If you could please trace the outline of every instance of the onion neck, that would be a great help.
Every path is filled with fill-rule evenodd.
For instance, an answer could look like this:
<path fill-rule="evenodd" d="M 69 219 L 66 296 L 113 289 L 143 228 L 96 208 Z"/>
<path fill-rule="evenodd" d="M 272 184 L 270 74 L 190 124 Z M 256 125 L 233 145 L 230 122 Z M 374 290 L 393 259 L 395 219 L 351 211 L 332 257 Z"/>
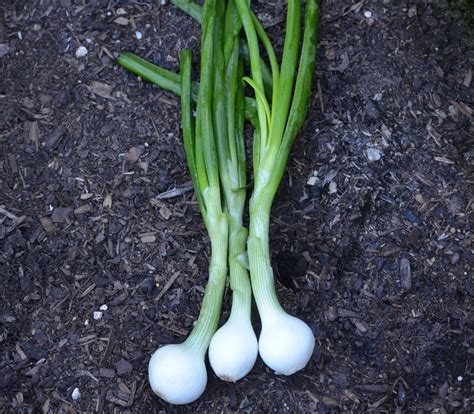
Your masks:
<path fill-rule="evenodd" d="M 227 216 L 224 212 L 213 219 L 209 219 L 209 233 L 211 241 L 211 258 L 209 268 L 209 277 L 204 296 L 200 313 L 197 321 L 191 333 L 183 345 L 194 349 L 204 356 L 213 335 L 217 328 L 219 319 L 227 272 L 228 223 Z"/>
<path fill-rule="evenodd" d="M 229 320 L 236 321 L 244 318 L 250 320 L 251 310 L 251 286 L 247 268 L 243 262 L 247 248 L 246 244 L 248 234 L 247 230 L 243 225 L 243 212 L 246 194 L 244 190 L 230 194 L 226 194 L 226 201 L 228 206 L 229 224 L 229 262 L 230 284 L 232 292 L 232 303 L 231 312 Z"/>
<path fill-rule="evenodd" d="M 250 203 L 250 221 L 248 242 L 248 255 L 252 286 L 254 295 L 262 322 L 262 323 L 269 322 L 284 311 L 279 302 L 276 293 L 274 277 L 270 261 L 269 242 L 269 229 L 271 205 L 273 200 L 274 193 L 269 186 L 262 187 L 257 185 L 251 198 Z"/>

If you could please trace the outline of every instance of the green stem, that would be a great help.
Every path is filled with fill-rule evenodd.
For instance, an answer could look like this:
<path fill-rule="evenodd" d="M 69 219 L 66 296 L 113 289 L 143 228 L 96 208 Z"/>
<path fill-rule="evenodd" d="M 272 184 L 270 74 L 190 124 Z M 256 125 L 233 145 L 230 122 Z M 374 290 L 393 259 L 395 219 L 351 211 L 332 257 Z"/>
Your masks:
<path fill-rule="evenodd" d="M 295 85 L 295 89 L 287 123 L 279 151 L 276 166 L 275 175 L 279 181 L 282 175 L 293 143 L 296 136 L 303 125 L 308 108 L 316 56 L 316 39 L 318 23 L 318 0 L 307 0 L 305 12 L 305 17 L 303 41 L 297 79 Z"/>
<path fill-rule="evenodd" d="M 226 118 L 226 93 L 229 86 L 226 82 L 224 50 L 224 41 L 225 1 L 217 0 L 215 12 L 216 14 L 215 24 L 213 30 L 213 43 L 214 53 L 212 63 L 213 77 L 213 101 L 212 103 L 213 121 L 219 165 L 220 179 L 223 189 L 229 184 L 233 170 L 229 163 L 231 160 L 231 150 L 229 145 L 228 132 L 229 125 Z"/>
<path fill-rule="evenodd" d="M 207 182 L 211 190 L 219 188 L 219 173 L 215 133 L 215 129 L 213 123 L 213 88 L 214 84 L 213 80 L 214 70 L 213 65 L 208 64 L 215 58 L 214 37 L 214 27 L 216 20 L 216 9 L 215 5 L 217 0 L 208 0 L 205 4 L 204 8 L 201 43 L 200 84 L 198 97 L 196 107 L 196 128 L 197 168 L 205 171 Z M 214 209 L 221 208 L 221 203 L 220 194 L 213 203 L 209 203 L 208 209 L 212 208 Z M 201 188 L 205 187 L 201 184 Z"/>
<path fill-rule="evenodd" d="M 202 6 L 198 4 L 193 0 L 171 0 L 172 3 L 200 23 L 202 22 Z M 272 73 L 268 67 L 262 59 L 261 63 L 262 67 L 262 72 L 265 92 L 271 95 L 272 87 Z M 242 41 L 241 48 L 242 55 L 246 64 L 250 63 L 249 62 L 249 52 L 247 44 Z M 229 3 L 228 7 L 234 7 L 235 3 L 231 0 Z M 253 17 L 256 21 L 256 18 L 253 14 Z M 226 26 L 228 25 L 226 21 Z"/>
<path fill-rule="evenodd" d="M 217 328 L 220 316 L 221 307 L 227 272 L 228 223 L 226 214 L 223 213 L 210 221 L 211 229 L 209 233 L 211 241 L 211 258 L 209 268 L 209 277 L 205 292 L 199 317 L 190 335 L 184 343 L 187 346 L 195 348 L 204 355 Z"/>
<path fill-rule="evenodd" d="M 273 76 L 271 71 L 266 63 L 261 58 L 261 64 L 263 84 L 266 95 L 270 98 L 272 94 L 273 86 Z M 250 55 L 247 43 L 243 41 L 241 44 L 241 51 L 244 61 L 246 65 L 250 65 Z"/>
<path fill-rule="evenodd" d="M 235 198 L 228 210 L 229 220 L 229 261 L 230 283 L 232 291 L 232 301 L 231 318 L 237 319 L 245 317 L 250 319 L 251 309 L 251 288 L 248 270 L 242 261 L 247 249 L 247 238 L 248 232 L 243 226 L 242 219 L 245 200 L 245 192 L 240 192 Z"/>
<path fill-rule="evenodd" d="M 182 124 L 183 140 L 188 167 L 190 172 L 197 200 L 203 217 L 206 217 L 206 204 L 203 195 L 203 190 L 200 186 L 199 181 L 199 173 L 197 169 L 195 154 L 195 133 L 192 113 L 191 96 L 191 50 L 184 50 L 180 53 L 181 91 L 181 102 Z"/>
<path fill-rule="evenodd" d="M 272 120 L 269 133 L 269 149 L 268 156 L 276 155 L 282 139 L 288 116 L 288 113 L 292 95 L 295 73 L 297 69 L 297 61 L 299 45 L 300 19 L 301 9 L 300 0 L 289 0 L 288 5 L 285 39 L 279 81 L 278 90 L 272 110 Z"/>
<path fill-rule="evenodd" d="M 174 94 L 179 96 L 181 94 L 180 79 L 180 75 L 176 73 L 153 64 L 152 63 L 129 52 L 122 52 L 117 59 L 117 63 L 121 66 L 144 79 L 149 81 Z M 198 84 L 193 83 L 192 88 L 192 97 L 194 101 L 196 101 L 198 92 Z"/>
<path fill-rule="evenodd" d="M 243 88 L 241 81 L 243 74 L 243 67 L 239 45 L 240 33 L 242 26 L 235 4 L 233 0 L 227 5 L 223 40 L 220 36 L 216 42 L 224 53 L 215 60 L 216 76 L 216 81 L 215 93 L 226 98 L 214 109 L 216 125 L 222 124 L 226 127 L 217 128 L 222 145 L 219 145 L 220 153 L 221 169 L 227 172 L 221 175 L 221 179 L 229 221 L 229 263 L 230 283 L 232 291 L 232 306 L 230 319 L 244 318 L 249 321 L 251 312 L 251 287 L 247 268 L 241 262 L 246 250 L 247 231 L 243 226 L 243 213 L 246 197 L 246 179 L 243 106 L 244 96 Z M 225 115 L 220 110 L 220 105 L 225 106 Z"/>
<path fill-rule="evenodd" d="M 176 73 L 158 66 L 129 52 L 121 52 L 116 62 L 121 66 L 140 77 L 178 96 L 181 94 L 180 81 L 179 74 Z M 253 98 L 245 97 L 245 118 L 249 120 L 253 119 L 256 112 L 255 101 Z M 196 102 L 199 88 L 199 83 L 193 82 L 191 95 L 194 102 Z"/>
<path fill-rule="evenodd" d="M 171 0 L 172 5 L 173 4 L 188 14 L 193 18 L 200 23 L 202 23 L 202 6 L 201 6 L 194 1 L 192 0 Z"/>
<path fill-rule="evenodd" d="M 264 90 L 262 74 L 260 53 L 257 35 L 251 11 L 247 0 L 235 0 L 242 22 L 245 32 L 249 48 L 251 69 L 254 85 L 255 83 L 254 89 L 262 91 Z M 268 127 L 267 114 L 265 109 L 268 105 L 265 101 L 265 97 L 257 93 L 256 96 L 257 115 L 260 128 L 260 157 L 261 157 L 266 146 L 268 137 Z M 260 162 L 257 163 L 259 166 Z"/>
<path fill-rule="evenodd" d="M 250 217 L 249 236 L 247 240 L 249 264 L 251 277 L 252 289 L 260 316 L 263 320 L 268 316 L 272 315 L 274 311 L 281 311 L 282 309 L 277 297 L 273 272 L 271 265 L 269 247 L 269 226 L 270 210 L 257 198 L 252 197 L 250 209 Z M 271 200 L 266 203 L 271 205 Z"/>

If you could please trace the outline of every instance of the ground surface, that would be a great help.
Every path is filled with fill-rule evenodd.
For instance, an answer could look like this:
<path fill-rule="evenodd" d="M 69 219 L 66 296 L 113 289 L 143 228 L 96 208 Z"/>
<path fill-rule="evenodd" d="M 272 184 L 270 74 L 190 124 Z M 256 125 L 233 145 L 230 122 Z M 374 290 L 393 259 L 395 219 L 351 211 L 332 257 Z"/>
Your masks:
<path fill-rule="evenodd" d="M 272 226 L 272 248 L 279 293 L 285 308 L 312 324 L 319 346 L 306 370 L 289 378 L 276 376 L 259 361 L 249 376 L 237 384 L 225 384 L 210 374 L 207 391 L 199 401 L 187 407 L 169 407 L 151 393 L 146 376 L 148 357 L 160 345 L 183 340 L 197 315 L 206 278 L 208 241 L 191 191 L 180 139 L 178 99 L 114 66 L 112 58 L 121 50 L 129 50 L 176 70 L 178 53 L 184 46 L 199 50 L 199 26 L 171 5 L 137 1 L 2 1 L 0 5 L 0 308 L 0 411 L 13 413 L 48 412 L 282 412 L 468 412 L 474 344 L 472 337 L 472 250 L 469 218 L 472 213 L 472 90 L 472 36 L 467 15 L 442 3 L 326 0 L 322 6 L 316 85 L 307 122 L 295 148 L 275 204 Z M 283 2 L 275 0 L 257 8 L 274 39 L 282 39 Z M 74 55 L 81 44 L 89 50 L 85 58 Z M 82 397 L 74 402 L 70 394 L 77 386 Z M 105 304 L 100 320 L 93 315 Z M 229 294 L 223 310 L 229 311 Z"/>

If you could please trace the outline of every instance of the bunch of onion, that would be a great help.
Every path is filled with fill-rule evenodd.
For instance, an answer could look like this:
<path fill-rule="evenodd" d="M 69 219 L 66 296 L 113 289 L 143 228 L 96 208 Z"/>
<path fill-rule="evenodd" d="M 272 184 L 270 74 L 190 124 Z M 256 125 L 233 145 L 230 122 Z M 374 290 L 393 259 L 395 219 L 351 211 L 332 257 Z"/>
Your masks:
<path fill-rule="evenodd" d="M 252 368 L 259 352 L 264 362 L 277 373 L 290 375 L 306 366 L 314 349 L 314 335 L 307 324 L 285 312 L 277 299 L 269 249 L 269 222 L 272 203 L 283 174 L 292 144 L 303 123 L 307 110 L 315 59 L 318 0 L 306 0 L 304 31 L 300 54 L 301 0 L 289 0 L 283 54 L 280 67 L 268 37 L 250 8 L 248 0 L 206 0 L 203 7 L 189 0 L 172 0 L 175 4 L 198 20 L 202 25 L 200 81 L 193 84 L 191 80 L 191 51 L 180 52 L 180 75 L 156 66 L 130 53 L 121 53 L 118 63 L 143 78 L 181 96 L 183 138 L 186 156 L 197 199 L 211 242 L 211 257 L 208 280 L 199 319 L 184 343 L 163 346 L 154 353 L 149 364 L 149 381 L 154 392 L 170 403 L 181 404 L 192 402 L 202 394 L 207 382 L 205 354 L 209 347 L 209 360 L 216 375 L 225 380 L 234 382 L 244 377 Z M 253 190 L 249 206 L 250 218 L 249 233 L 242 224 L 247 187 L 244 136 L 245 118 L 254 125 L 253 152 Z M 230 316 L 227 322 L 217 330 L 228 265 L 233 296 Z M 262 328 L 258 343 L 251 322 L 251 296 L 253 292 L 262 324 Z M 245 97 L 243 80 L 253 88 L 256 98 Z M 259 39 L 263 45 L 271 67 L 266 65 L 260 53 Z M 244 58 L 251 68 L 250 76 L 244 76 Z M 196 104 L 196 119 L 193 123 L 193 100 Z"/>

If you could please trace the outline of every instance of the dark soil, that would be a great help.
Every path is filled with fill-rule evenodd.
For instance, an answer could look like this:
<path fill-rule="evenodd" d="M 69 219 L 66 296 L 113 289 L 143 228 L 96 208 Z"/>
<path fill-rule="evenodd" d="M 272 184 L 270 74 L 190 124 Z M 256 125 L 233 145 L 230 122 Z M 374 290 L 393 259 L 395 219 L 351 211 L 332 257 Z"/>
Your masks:
<path fill-rule="evenodd" d="M 171 407 L 152 394 L 147 381 L 148 356 L 160 345 L 184 340 L 198 314 L 207 272 L 209 244 L 192 191 L 181 144 L 179 99 L 117 68 L 112 59 L 125 49 L 176 70 L 179 50 L 188 47 L 199 50 L 199 26 L 167 1 L 63 0 L 2 0 L 0 6 L 0 273 L 0 409 L 1 413 L 60 412 L 102 413 L 203 412 L 471 412 L 473 337 L 472 237 L 469 226 L 473 211 L 472 173 L 472 16 L 462 2 L 326 0 L 322 6 L 316 79 L 308 120 L 295 147 L 273 211 L 272 248 L 279 293 L 285 308 L 312 324 L 319 346 L 307 369 L 291 377 L 276 376 L 259 361 L 249 376 L 237 384 L 223 383 L 209 371 L 208 389 L 199 401 L 187 407 Z M 258 5 L 258 12 L 279 46 L 282 40 L 284 1 L 274 1 Z M 86 57 L 75 57 L 80 44 L 89 50 Z M 74 401 L 71 394 L 77 386 L 82 397 Z M 230 296 L 227 292 L 223 320 L 228 313 Z M 100 319 L 93 318 L 102 305 L 107 305 Z"/>

